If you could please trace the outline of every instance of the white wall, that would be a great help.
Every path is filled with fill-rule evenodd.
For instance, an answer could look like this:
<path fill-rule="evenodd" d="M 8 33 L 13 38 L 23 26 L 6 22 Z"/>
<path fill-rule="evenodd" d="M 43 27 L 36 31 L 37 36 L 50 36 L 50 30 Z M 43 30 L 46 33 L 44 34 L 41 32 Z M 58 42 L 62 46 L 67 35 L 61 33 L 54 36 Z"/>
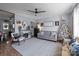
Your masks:
<path fill-rule="evenodd" d="M 55 25 L 51 27 L 43 27 L 42 30 L 45 31 L 56 31 L 60 29 L 58 28 L 62 25 L 61 22 L 63 20 L 65 20 L 64 24 L 65 23 L 68 25 L 69 29 L 69 30 L 71 33 L 72 35 L 73 33 L 73 13 L 69 13 L 67 14 L 63 14 L 65 15 L 59 16 L 54 16 L 46 18 L 37 19 L 37 20 L 35 21 L 40 22 L 52 21 L 56 22 L 54 21 L 59 21 L 60 22 L 60 26 L 55 26 Z M 63 16 L 63 18 L 61 17 Z"/>
<path fill-rule="evenodd" d="M 72 35 L 73 33 L 73 13 L 74 12 L 63 15 L 62 21 L 63 19 L 68 26 L 69 30 L 71 33 Z"/>
<path fill-rule="evenodd" d="M 59 26 L 55 26 L 55 21 L 59 21 L 60 23 L 61 17 L 59 16 L 55 16 L 47 18 L 42 18 L 35 21 L 40 22 L 46 23 L 44 22 L 51 22 L 49 21 L 53 22 L 53 26 L 49 27 L 42 27 L 42 31 L 58 31 Z"/>
<path fill-rule="evenodd" d="M 23 21 L 24 22 L 28 25 L 30 25 L 30 22 L 35 20 L 32 20 L 32 19 L 21 15 L 15 14 L 15 32 L 18 33 L 19 31 L 18 32 L 18 27 L 16 23 L 17 20 Z"/>

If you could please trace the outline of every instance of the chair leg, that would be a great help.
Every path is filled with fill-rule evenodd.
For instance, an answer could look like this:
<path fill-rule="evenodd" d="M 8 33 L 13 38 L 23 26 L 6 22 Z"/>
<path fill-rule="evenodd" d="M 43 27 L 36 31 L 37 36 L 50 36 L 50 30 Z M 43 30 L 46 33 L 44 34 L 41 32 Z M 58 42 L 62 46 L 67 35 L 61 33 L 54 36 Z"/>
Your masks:
<path fill-rule="evenodd" d="M 20 45 L 20 41 L 18 41 L 18 45 Z"/>
<path fill-rule="evenodd" d="M 18 45 L 20 45 L 20 43 L 19 39 L 17 39 L 18 41 Z"/>

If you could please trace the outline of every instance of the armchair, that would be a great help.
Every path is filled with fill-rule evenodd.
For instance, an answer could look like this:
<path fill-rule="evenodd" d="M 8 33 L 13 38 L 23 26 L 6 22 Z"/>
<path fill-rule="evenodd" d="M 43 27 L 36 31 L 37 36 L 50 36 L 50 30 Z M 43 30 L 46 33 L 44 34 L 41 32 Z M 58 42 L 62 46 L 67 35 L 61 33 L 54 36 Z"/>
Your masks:
<path fill-rule="evenodd" d="M 17 33 L 11 33 L 11 34 L 13 41 L 17 41 L 18 43 L 18 45 L 20 45 L 20 41 L 25 40 L 25 37 L 23 37 Z"/>

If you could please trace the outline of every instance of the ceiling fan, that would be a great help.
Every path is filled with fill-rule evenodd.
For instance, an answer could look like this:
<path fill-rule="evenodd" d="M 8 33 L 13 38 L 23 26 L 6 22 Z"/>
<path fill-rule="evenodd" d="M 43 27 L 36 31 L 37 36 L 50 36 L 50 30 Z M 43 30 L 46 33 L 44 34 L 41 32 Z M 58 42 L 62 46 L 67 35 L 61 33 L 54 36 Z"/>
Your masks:
<path fill-rule="evenodd" d="M 33 10 L 26 10 L 35 14 L 36 17 L 38 13 L 43 13 L 47 11 L 38 11 L 38 9 L 36 7 L 33 12 Z"/>

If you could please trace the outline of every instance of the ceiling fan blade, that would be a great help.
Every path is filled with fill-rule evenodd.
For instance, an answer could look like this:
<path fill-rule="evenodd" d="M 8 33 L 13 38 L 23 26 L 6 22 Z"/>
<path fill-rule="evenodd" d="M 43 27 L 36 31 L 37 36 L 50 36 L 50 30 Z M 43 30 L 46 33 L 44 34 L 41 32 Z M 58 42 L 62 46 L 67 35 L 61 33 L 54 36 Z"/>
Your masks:
<path fill-rule="evenodd" d="M 35 11 L 30 10 L 26 10 L 30 12 L 34 12 L 35 14 Z"/>
<path fill-rule="evenodd" d="M 43 13 L 47 11 L 45 11 L 38 11 L 38 13 Z"/>

